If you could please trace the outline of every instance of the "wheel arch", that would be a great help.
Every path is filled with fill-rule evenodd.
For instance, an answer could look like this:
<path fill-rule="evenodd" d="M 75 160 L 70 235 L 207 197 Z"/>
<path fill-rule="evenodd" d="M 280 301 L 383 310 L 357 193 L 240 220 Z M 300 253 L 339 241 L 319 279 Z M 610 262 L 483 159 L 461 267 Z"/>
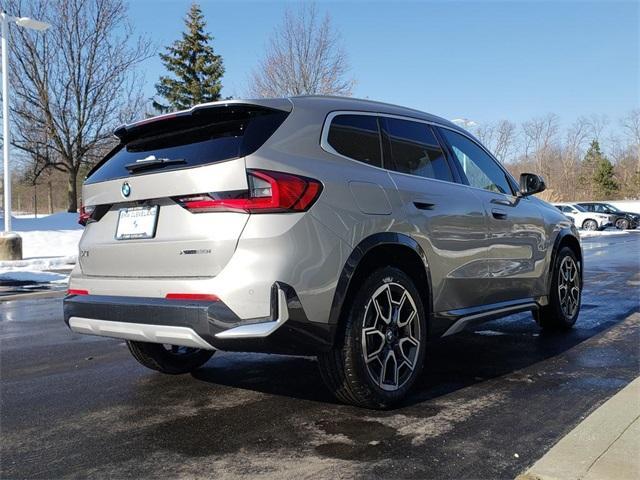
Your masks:
<path fill-rule="evenodd" d="M 376 268 L 389 265 L 401 268 L 415 283 L 420 293 L 424 308 L 427 312 L 427 336 L 429 337 L 432 313 L 431 276 L 426 256 L 422 248 L 417 241 L 407 235 L 394 232 L 381 232 L 365 238 L 355 247 L 346 262 L 339 277 L 330 312 L 329 323 L 338 326 L 334 331 L 339 331 L 343 320 L 344 307 L 348 305 L 356 291 L 356 287 L 367 274 Z"/>

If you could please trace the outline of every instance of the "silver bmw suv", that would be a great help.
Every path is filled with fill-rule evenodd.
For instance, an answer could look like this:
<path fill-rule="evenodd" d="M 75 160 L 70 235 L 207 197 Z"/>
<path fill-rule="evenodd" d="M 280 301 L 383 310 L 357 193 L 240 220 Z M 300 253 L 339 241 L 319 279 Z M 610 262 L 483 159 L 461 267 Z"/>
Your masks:
<path fill-rule="evenodd" d="M 80 243 L 79 262 L 72 273 L 64 306 L 64 320 L 74 332 L 125 339 L 134 358 L 146 367 L 169 374 L 190 372 L 206 363 L 217 350 L 262 352 L 317 356 L 321 374 L 329 389 L 342 401 L 370 408 L 387 408 L 403 398 L 420 375 L 428 342 L 486 320 L 528 310 L 542 328 L 568 329 L 576 322 L 581 303 L 582 255 L 577 230 L 559 210 L 532 196 L 546 187 L 538 175 L 522 174 L 519 184 L 473 136 L 447 120 L 408 108 L 350 98 L 298 97 L 284 99 L 240 100 L 213 103 L 123 126 L 114 132 L 121 142 L 89 174 L 83 186 L 84 205 L 80 220 L 86 227 Z"/>

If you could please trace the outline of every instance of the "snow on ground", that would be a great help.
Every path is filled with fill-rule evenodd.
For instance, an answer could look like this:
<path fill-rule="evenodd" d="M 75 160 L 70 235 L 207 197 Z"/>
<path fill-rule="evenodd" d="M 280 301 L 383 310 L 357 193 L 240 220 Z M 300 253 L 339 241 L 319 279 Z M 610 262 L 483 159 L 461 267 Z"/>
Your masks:
<path fill-rule="evenodd" d="M 616 227 L 612 227 L 601 231 L 595 231 L 579 230 L 580 238 L 596 237 L 616 235 L 625 235 L 629 234 L 632 230 L 621 230 L 614 228 Z"/>
<path fill-rule="evenodd" d="M 11 280 L 41 282 L 65 281 L 66 275 L 48 272 L 42 270 L 71 270 L 77 259 L 78 245 L 82 232 L 82 228 L 77 222 L 77 214 L 71 213 L 57 213 L 51 215 L 34 217 L 30 216 L 20 216 L 12 218 L 12 229 L 22 237 L 23 260 L 11 261 L 0 261 L 0 280 Z"/>

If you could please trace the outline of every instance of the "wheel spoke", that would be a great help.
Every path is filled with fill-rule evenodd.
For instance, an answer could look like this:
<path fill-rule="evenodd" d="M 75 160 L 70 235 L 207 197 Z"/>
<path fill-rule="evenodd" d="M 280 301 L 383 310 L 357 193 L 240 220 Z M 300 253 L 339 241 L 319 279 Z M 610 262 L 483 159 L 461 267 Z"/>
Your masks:
<path fill-rule="evenodd" d="M 384 347 L 385 343 L 385 336 L 380 331 L 373 328 L 369 328 L 367 329 L 363 329 L 362 333 L 365 358 L 366 363 L 369 363 L 377 358 L 382 351 Z M 373 337 L 379 337 L 379 346 L 372 351 L 369 351 L 369 348 L 372 344 L 374 342 Z"/>
<path fill-rule="evenodd" d="M 401 354 L 403 358 L 404 362 L 412 372 L 415 366 L 415 361 L 417 357 L 417 350 L 419 346 L 419 342 L 414 339 L 409 337 L 405 337 L 399 341 L 398 347 Z M 409 357 L 405 351 L 404 344 L 408 343 L 415 348 L 414 352 L 413 359 L 409 358 Z"/>
<path fill-rule="evenodd" d="M 384 385 L 389 385 L 393 387 L 398 387 L 398 365 L 395 353 L 391 348 L 387 353 L 383 365 L 382 372 L 380 378 L 380 386 L 384 388 Z M 393 376 L 393 383 L 390 384 L 386 381 L 390 372 Z"/>
<path fill-rule="evenodd" d="M 388 285 L 385 285 L 383 292 L 378 292 L 378 294 L 374 297 L 373 302 L 376 310 L 380 318 L 387 324 L 391 323 L 392 311 L 393 311 L 392 306 L 391 293 Z M 384 295 L 386 298 L 388 306 L 388 311 L 386 315 L 383 312 L 383 308 L 380 304 L 379 299 L 381 295 Z"/>

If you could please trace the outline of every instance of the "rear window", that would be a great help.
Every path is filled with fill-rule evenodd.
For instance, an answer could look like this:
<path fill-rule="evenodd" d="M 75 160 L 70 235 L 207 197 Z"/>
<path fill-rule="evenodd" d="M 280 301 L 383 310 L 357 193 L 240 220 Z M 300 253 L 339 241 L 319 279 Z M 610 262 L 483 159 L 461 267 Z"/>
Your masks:
<path fill-rule="evenodd" d="M 229 106 L 195 110 L 192 114 L 182 115 L 140 125 L 127 132 L 117 132 L 123 139 L 122 143 L 102 160 L 88 175 L 86 183 L 94 183 L 131 176 L 198 166 L 241 157 L 251 154 L 264 144 L 283 122 L 287 116 L 287 112 L 254 106 Z M 155 159 L 163 159 L 163 163 L 155 162 L 147 168 L 136 169 L 131 166 Z"/>
<path fill-rule="evenodd" d="M 330 146 L 338 153 L 355 160 L 379 167 L 382 167 L 382 161 L 380 137 L 377 117 L 370 115 L 338 115 L 332 119 L 327 139 Z"/>

